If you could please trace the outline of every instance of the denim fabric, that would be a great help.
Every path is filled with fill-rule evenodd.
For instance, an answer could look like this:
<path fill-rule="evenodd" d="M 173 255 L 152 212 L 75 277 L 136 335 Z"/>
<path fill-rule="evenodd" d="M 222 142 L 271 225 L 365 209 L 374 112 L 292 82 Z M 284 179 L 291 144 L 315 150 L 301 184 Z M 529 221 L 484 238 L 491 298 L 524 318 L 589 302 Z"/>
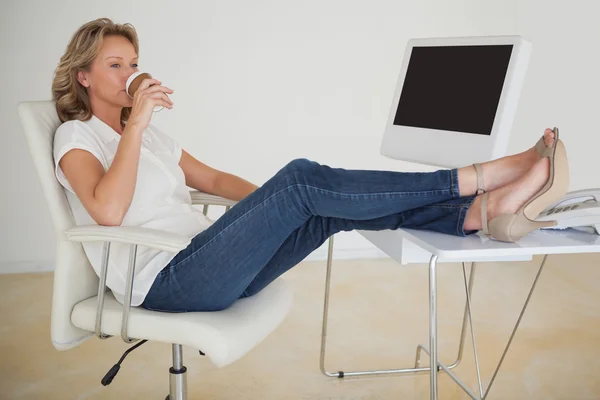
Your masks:
<path fill-rule="evenodd" d="M 336 232 L 356 230 L 379 230 L 403 228 L 423 229 L 461 236 L 476 232 L 463 230 L 465 215 L 475 196 L 460 197 L 456 169 L 427 172 L 402 172 L 333 168 L 305 159 L 296 159 L 285 166 L 263 185 L 245 198 L 214 222 L 212 226 L 194 237 L 190 245 L 179 253 L 158 275 L 141 307 L 153 310 L 171 312 L 202 311 L 216 311 L 226 309 L 238 299 L 256 294 L 279 276 L 300 262 Z"/>

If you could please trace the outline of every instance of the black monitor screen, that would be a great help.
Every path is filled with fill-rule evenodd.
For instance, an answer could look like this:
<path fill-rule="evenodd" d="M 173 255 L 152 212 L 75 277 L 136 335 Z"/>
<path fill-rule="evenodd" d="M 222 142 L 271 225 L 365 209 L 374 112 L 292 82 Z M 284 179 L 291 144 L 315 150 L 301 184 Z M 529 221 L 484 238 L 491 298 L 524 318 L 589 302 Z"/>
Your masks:
<path fill-rule="evenodd" d="M 512 51 L 514 45 L 472 45 L 462 46 L 413 47 L 394 121 L 394 125 L 454 131 L 485 135 L 490 135 L 497 110 Z"/>

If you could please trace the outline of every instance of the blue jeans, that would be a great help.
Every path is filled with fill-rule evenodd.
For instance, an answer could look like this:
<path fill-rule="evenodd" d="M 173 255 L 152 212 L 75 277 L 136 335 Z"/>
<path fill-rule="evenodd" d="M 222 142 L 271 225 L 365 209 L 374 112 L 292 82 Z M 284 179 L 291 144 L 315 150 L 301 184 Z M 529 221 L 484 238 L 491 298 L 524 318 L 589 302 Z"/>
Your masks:
<path fill-rule="evenodd" d="M 475 196 L 460 197 L 456 169 L 431 172 L 402 172 L 332 168 L 306 159 L 296 159 L 285 166 L 262 186 L 232 207 L 207 229 L 194 237 L 190 245 L 179 253 L 159 274 L 141 306 L 148 309 L 167 312 L 216 311 L 226 309 L 238 299 L 256 294 L 279 276 L 300 262 L 337 232 L 356 230 L 381 230 L 403 228 L 423 229 L 461 236 L 476 232 L 463 230 L 465 215 Z"/>

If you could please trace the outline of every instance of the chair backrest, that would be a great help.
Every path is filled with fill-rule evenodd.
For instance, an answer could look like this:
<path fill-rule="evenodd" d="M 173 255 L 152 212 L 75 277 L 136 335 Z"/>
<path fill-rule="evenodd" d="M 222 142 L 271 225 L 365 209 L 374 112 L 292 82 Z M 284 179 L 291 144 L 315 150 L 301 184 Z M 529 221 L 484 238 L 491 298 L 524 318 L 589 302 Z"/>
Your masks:
<path fill-rule="evenodd" d="M 91 266 L 80 243 L 67 241 L 64 231 L 76 225 L 63 188 L 55 177 L 53 157 L 53 141 L 56 130 L 61 123 L 53 101 L 32 101 L 19 103 L 17 107 L 19 117 L 33 161 L 41 182 L 44 198 L 49 208 L 57 239 L 56 265 L 55 263 L 51 323 L 51 338 L 54 346 L 61 351 L 76 346 L 93 333 L 74 327 L 71 321 L 71 312 L 77 303 L 98 294 L 98 278 Z"/>

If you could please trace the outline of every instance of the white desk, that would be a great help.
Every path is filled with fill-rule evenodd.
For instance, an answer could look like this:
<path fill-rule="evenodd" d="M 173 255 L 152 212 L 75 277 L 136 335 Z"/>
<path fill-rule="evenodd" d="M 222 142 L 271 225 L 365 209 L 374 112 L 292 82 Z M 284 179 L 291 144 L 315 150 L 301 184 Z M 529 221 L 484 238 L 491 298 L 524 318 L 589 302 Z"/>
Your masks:
<path fill-rule="evenodd" d="M 507 243 L 492 240 L 478 234 L 462 237 L 447 235 L 434 232 L 419 230 L 398 229 L 381 231 L 356 231 L 395 260 L 403 264 L 420 261 L 407 259 L 404 249 L 412 244 L 421 248 L 429 258 L 430 320 L 429 350 L 421 345 L 418 350 L 426 351 L 430 356 L 430 367 L 418 369 L 419 355 L 414 368 L 381 371 L 377 373 L 422 372 L 426 369 L 430 374 L 430 398 L 438 400 L 437 373 L 441 368 L 446 372 L 475 400 L 480 400 L 487 396 L 517 329 L 548 255 L 553 254 L 592 253 L 600 252 L 600 235 L 582 232 L 571 229 L 563 230 L 539 230 L 531 233 L 516 243 Z M 482 388 L 476 349 L 474 348 L 479 387 L 479 396 L 470 390 L 451 370 L 460 360 L 466 325 L 464 320 L 458 361 L 448 367 L 437 359 L 437 304 L 436 275 L 438 262 L 472 262 L 529 260 L 535 255 L 545 255 L 519 317 L 504 352 L 485 392 Z M 473 274 L 473 269 L 467 291 L 467 306 L 465 312 L 465 319 L 468 311 L 474 346 L 475 342 L 470 315 L 470 292 Z M 435 364 L 439 368 L 432 368 Z"/>

